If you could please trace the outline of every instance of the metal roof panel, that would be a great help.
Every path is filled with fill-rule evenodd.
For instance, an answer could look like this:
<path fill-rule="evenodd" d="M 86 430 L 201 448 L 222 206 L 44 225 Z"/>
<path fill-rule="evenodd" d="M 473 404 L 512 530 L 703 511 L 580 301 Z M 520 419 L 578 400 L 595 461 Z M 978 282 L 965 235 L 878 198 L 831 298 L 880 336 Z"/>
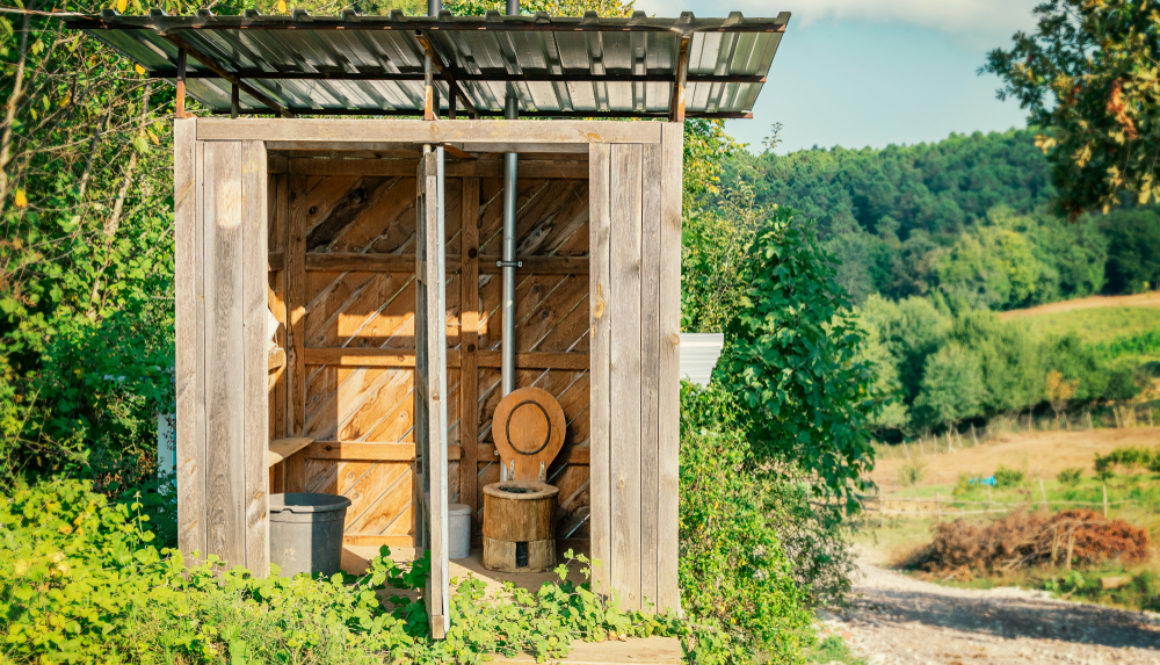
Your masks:
<path fill-rule="evenodd" d="M 241 90 L 240 112 L 269 112 L 277 104 L 298 113 L 391 114 L 423 114 L 425 42 L 437 57 L 441 110 L 447 109 L 450 86 L 454 81 L 474 110 L 483 115 L 499 115 L 508 90 L 516 90 L 521 115 L 573 115 L 596 114 L 629 117 L 668 115 L 680 67 L 682 43 L 687 43 L 686 117 L 740 117 L 750 113 L 770 67 L 789 17 L 785 12 L 774 18 L 746 18 L 735 12 L 726 18 L 699 19 L 687 12 L 677 19 L 651 18 L 639 13 L 630 18 L 519 16 L 454 17 L 445 12 L 438 17 L 369 16 L 346 12 L 339 16 L 313 16 L 297 10 L 292 16 L 262 16 L 252 11 L 240 16 L 168 16 L 156 9 L 147 16 L 123 16 L 109 10 L 98 15 L 76 15 L 66 20 L 69 26 L 87 31 L 145 68 L 153 77 L 176 78 L 180 47 L 191 53 L 186 70 L 188 92 L 214 113 L 228 113 L 234 78 L 270 99 L 268 104 Z"/>

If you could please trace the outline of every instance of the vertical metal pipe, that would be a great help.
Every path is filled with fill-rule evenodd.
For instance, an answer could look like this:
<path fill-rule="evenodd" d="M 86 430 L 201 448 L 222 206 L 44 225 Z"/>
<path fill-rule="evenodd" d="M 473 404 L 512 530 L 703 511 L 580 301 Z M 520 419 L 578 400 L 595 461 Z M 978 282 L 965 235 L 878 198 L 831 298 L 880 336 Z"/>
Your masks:
<path fill-rule="evenodd" d="M 502 337 L 501 360 L 501 391 L 504 396 L 514 390 L 515 350 L 515 313 L 514 309 L 516 258 L 516 195 L 518 172 L 517 153 L 509 152 L 504 155 L 504 201 L 502 232 Z M 509 92 L 505 105 L 505 116 L 510 119 L 515 119 L 518 102 L 514 94 Z"/>
<path fill-rule="evenodd" d="M 501 359 L 501 391 L 504 396 L 514 390 L 515 352 L 515 329 L 514 312 L 516 256 L 516 189 L 518 174 L 517 153 L 509 152 L 504 154 L 504 210 L 502 234 L 502 336 Z M 518 101 L 513 84 L 509 84 L 505 105 L 505 118 L 516 119 L 518 111 Z M 519 11 L 519 0 L 506 0 L 507 15 L 517 15 Z"/>
<path fill-rule="evenodd" d="M 441 0 L 428 0 L 428 15 L 434 17 L 438 16 L 442 8 L 441 4 Z"/>

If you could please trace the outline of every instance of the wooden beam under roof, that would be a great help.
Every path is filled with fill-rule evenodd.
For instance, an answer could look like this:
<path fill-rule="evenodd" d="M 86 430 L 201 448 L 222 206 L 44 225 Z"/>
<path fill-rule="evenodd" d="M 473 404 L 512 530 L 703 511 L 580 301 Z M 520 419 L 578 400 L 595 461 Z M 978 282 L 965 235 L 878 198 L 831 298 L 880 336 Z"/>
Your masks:
<path fill-rule="evenodd" d="M 192 45 L 186 40 L 178 35 L 170 33 L 161 33 L 163 37 L 178 48 L 179 52 L 183 52 L 193 57 L 219 76 L 237 87 L 268 107 L 269 112 L 285 117 L 293 117 L 293 115 L 286 107 L 260 91 L 220 65 L 212 58 Z"/>

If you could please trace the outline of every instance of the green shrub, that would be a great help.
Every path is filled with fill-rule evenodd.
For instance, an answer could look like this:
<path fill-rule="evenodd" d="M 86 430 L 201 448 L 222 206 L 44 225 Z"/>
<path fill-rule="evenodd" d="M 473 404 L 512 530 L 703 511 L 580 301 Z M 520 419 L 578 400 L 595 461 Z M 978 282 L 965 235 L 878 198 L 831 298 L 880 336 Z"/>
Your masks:
<path fill-rule="evenodd" d="M 995 487 L 1000 488 L 1017 486 L 1024 482 L 1025 478 L 1025 473 L 1021 470 L 1013 469 L 1000 465 L 994 473 L 995 483 Z"/>
<path fill-rule="evenodd" d="M 899 470 L 899 483 L 907 487 L 916 485 L 921 479 L 925 470 L 925 464 L 919 459 L 914 459 L 901 466 Z"/>
<path fill-rule="evenodd" d="M 1065 597 L 1105 603 L 1147 611 L 1160 611 L 1160 575 L 1152 571 L 1133 573 L 1121 570 L 1099 571 L 1087 574 L 1074 570 L 1058 576 L 1048 577 L 1043 583 L 1044 589 Z M 1113 589 L 1104 589 L 1100 579 L 1106 575 L 1120 576 L 1125 575 L 1129 578 L 1128 583 Z"/>
<path fill-rule="evenodd" d="M 742 433 L 727 424 L 732 417 L 728 398 L 718 387 L 703 392 L 687 384 L 683 388 L 680 517 L 680 571 L 683 607 L 691 615 L 716 622 L 728 629 L 737 648 L 731 662 L 744 663 L 799 663 L 804 649 L 812 642 L 809 587 L 796 577 L 794 572 L 825 577 L 811 570 L 811 557 L 824 557 L 827 546 L 812 527 L 805 529 L 816 542 L 812 551 L 801 533 L 791 533 L 787 526 L 798 518 L 792 502 L 807 504 L 808 490 L 787 494 L 784 483 L 788 478 L 758 464 Z M 797 549 L 798 559 L 792 559 L 789 548 Z M 713 423 L 715 413 L 725 422 Z M 795 543 L 789 546 L 783 532 Z"/>
<path fill-rule="evenodd" d="M 1125 470 L 1133 470 L 1139 468 L 1144 468 L 1154 472 L 1160 472 L 1160 445 L 1151 450 L 1144 448 L 1132 446 L 1119 447 L 1104 455 L 1096 454 L 1094 464 L 1097 475 L 1105 474 L 1110 478 L 1114 468 L 1119 467 Z"/>
<path fill-rule="evenodd" d="M 820 245 L 810 224 L 783 210 L 776 213 L 756 235 L 747 252 L 743 281 L 746 286 L 734 315 L 725 328 L 725 347 L 713 376 L 736 399 L 738 418 L 756 457 L 796 467 L 817 477 L 819 494 L 844 502 L 851 513 L 859 509 L 858 494 L 871 486 L 867 474 L 873 465 L 873 449 L 869 438 L 870 421 L 880 406 L 872 391 L 875 376 L 858 352 L 866 337 L 842 290 L 834 281 L 833 259 Z"/>
<path fill-rule="evenodd" d="M 561 582 L 530 591 L 508 587 L 495 598 L 483 599 L 483 582 L 473 578 L 460 581 L 451 605 L 452 627 L 444 641 L 429 641 L 423 603 L 414 596 L 425 584 L 428 567 L 424 559 L 407 566 L 390 560 L 385 549 L 361 578 L 340 575 L 316 580 L 304 576 L 256 578 L 242 568 L 227 570 L 215 559 L 188 568 L 180 553 L 156 548 L 140 504 L 110 504 L 86 482 L 54 480 L 33 487 L 17 486 L 0 511 L 0 661 L 20 663 L 383 663 L 479 663 L 485 654 L 529 651 L 542 659 L 563 657 L 573 640 L 604 640 L 610 636 L 681 635 L 690 649 L 694 663 L 720 663 L 730 638 L 711 626 L 687 625 L 672 617 L 622 611 L 591 592 L 586 585 L 574 585 L 564 580 L 568 567 L 560 568 Z M 393 594 L 388 608 L 379 597 Z"/>
<path fill-rule="evenodd" d="M 1061 470 L 1057 475 L 1057 480 L 1061 485 L 1073 486 L 1079 483 L 1082 476 L 1083 469 L 1079 467 L 1073 467 Z"/>

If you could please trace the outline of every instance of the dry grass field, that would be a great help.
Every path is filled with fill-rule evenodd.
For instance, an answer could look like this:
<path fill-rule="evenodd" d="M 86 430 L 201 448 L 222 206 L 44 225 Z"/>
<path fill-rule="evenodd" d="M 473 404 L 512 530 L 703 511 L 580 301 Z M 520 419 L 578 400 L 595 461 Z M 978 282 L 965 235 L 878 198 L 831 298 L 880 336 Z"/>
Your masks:
<path fill-rule="evenodd" d="M 1029 478 L 1053 478 L 1063 469 L 1078 467 L 1090 470 L 1095 454 L 1105 454 L 1121 446 L 1153 447 L 1160 444 L 1160 427 L 1135 427 L 1131 428 L 1107 428 L 1078 431 L 1038 431 L 1026 433 L 1000 433 L 974 447 L 959 448 L 947 453 L 945 438 L 934 444 L 927 442 L 922 459 L 923 470 L 919 485 L 954 485 L 961 474 L 988 476 L 1001 466 L 1024 471 Z M 916 445 L 910 444 L 910 457 L 897 448 L 887 449 L 879 458 L 872 476 L 884 495 L 901 489 L 900 472 L 919 451 Z"/>

